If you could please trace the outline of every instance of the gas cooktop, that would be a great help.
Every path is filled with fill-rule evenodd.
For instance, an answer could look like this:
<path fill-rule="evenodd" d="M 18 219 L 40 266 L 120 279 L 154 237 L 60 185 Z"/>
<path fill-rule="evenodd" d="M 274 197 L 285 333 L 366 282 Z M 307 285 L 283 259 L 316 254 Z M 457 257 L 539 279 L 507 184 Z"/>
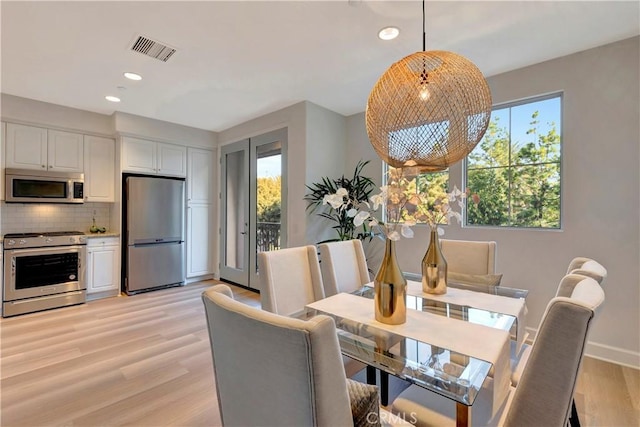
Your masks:
<path fill-rule="evenodd" d="M 16 248 L 28 248 L 45 247 L 62 246 L 81 245 L 86 244 L 86 238 L 84 233 L 79 231 L 57 231 L 53 232 L 31 233 L 12 233 L 4 235 L 4 251 Z"/>
<path fill-rule="evenodd" d="M 20 233 L 15 233 L 5 234 L 3 238 L 25 238 L 45 236 L 65 236 L 84 235 L 84 233 L 80 231 L 56 231 L 52 232 L 42 232 Z"/>

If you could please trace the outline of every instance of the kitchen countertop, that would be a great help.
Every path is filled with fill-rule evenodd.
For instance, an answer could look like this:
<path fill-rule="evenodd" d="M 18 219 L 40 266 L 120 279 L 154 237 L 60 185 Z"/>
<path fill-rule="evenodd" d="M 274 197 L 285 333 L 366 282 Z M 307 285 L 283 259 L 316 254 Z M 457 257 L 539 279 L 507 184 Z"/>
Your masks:
<path fill-rule="evenodd" d="M 94 238 L 115 237 L 119 237 L 121 233 L 117 232 L 114 232 L 108 231 L 104 233 L 95 233 L 85 232 L 86 239 L 87 238 Z"/>

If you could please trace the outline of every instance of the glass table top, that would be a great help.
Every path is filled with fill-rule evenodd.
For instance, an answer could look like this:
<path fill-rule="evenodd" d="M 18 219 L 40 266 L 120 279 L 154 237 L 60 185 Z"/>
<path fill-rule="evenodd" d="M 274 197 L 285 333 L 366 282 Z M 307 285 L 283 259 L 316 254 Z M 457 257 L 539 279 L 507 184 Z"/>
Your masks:
<path fill-rule="evenodd" d="M 306 320 L 318 314 L 328 315 L 335 320 L 342 353 L 352 358 L 440 394 L 464 405 L 472 405 L 482 385 L 492 368 L 492 363 L 465 354 L 393 333 L 376 327 L 372 324 L 364 323 L 307 307 L 292 317 Z M 502 313 L 420 297 L 413 295 L 406 295 L 407 308 L 502 330 L 515 334 L 516 317 Z M 515 298 L 526 298 L 528 291 L 500 286 L 463 285 L 451 283 L 451 287 Z M 370 286 L 365 286 L 351 294 L 374 300 L 374 289 Z"/>
<path fill-rule="evenodd" d="M 347 356 L 443 395 L 465 405 L 472 405 L 478 392 L 492 367 L 491 363 L 460 353 L 402 336 L 373 326 L 312 309 L 308 308 L 292 317 L 307 320 L 319 314 L 328 315 L 334 319 L 338 332 L 338 338 L 342 353 Z"/>

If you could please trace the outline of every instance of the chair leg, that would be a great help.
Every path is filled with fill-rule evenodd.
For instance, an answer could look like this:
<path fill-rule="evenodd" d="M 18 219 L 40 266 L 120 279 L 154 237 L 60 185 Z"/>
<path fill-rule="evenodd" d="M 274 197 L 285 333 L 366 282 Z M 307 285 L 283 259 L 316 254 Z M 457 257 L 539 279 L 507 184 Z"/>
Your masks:
<path fill-rule="evenodd" d="M 569 419 L 569 423 L 571 427 L 580 427 L 580 423 L 575 403 L 575 399 L 572 399 L 572 402 L 571 415 Z"/>

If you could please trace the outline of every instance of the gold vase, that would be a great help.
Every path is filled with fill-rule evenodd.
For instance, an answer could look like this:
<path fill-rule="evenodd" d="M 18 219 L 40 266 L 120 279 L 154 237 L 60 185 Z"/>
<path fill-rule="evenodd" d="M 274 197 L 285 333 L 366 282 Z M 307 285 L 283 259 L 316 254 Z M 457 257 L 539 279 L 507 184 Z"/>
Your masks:
<path fill-rule="evenodd" d="M 423 292 L 433 294 L 445 294 L 447 291 L 447 262 L 442 254 L 438 235 L 437 228 L 432 228 L 430 234 L 430 242 L 426 253 L 422 261 L 422 286 Z"/>
<path fill-rule="evenodd" d="M 406 289 L 407 283 L 398 264 L 395 249 L 395 241 L 386 238 L 385 251 L 381 266 L 374 279 L 374 285 L 375 295 L 374 299 L 375 307 L 375 319 L 382 323 L 395 325 L 406 323 Z"/>

